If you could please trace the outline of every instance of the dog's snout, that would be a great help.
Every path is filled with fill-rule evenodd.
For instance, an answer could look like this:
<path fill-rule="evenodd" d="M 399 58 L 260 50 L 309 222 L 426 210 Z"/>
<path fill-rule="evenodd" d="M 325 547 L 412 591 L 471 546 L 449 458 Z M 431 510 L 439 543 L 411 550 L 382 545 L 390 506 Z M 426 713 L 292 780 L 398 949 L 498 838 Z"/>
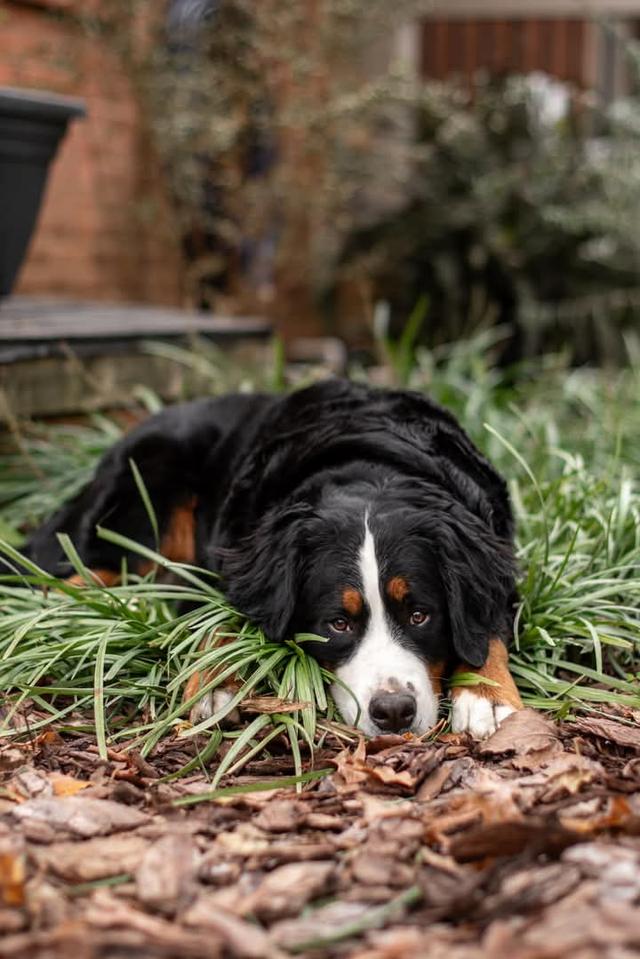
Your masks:
<path fill-rule="evenodd" d="M 416 699 L 413 695 L 405 692 L 380 692 L 372 697 L 369 706 L 369 714 L 371 719 L 380 730 L 391 732 L 397 732 L 408 729 L 415 719 L 417 706 Z"/>

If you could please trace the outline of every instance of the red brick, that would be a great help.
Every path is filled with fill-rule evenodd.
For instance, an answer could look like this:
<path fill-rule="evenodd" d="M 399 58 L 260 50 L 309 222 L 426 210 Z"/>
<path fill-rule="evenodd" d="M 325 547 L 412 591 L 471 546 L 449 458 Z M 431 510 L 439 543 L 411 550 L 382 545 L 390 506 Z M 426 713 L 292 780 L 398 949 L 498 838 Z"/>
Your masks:
<path fill-rule="evenodd" d="M 17 293 L 73 296 L 109 300 L 137 300 L 161 303 L 181 302 L 182 265 L 168 198 L 159 162 L 150 155 L 147 128 L 131 82 L 114 51 L 104 42 L 89 36 L 68 18 L 51 15 L 53 10 L 87 8 L 85 0 L 40 0 L 29 5 L 13 3 L 3 5 L 0 35 L 0 84 L 46 90 L 85 98 L 89 117 L 72 125 L 53 164 L 38 225 L 19 278 Z M 146 221 L 137 215 L 138 204 L 151 202 L 156 214 Z M 91 6 L 99 10 L 100 0 L 91 0 Z"/>

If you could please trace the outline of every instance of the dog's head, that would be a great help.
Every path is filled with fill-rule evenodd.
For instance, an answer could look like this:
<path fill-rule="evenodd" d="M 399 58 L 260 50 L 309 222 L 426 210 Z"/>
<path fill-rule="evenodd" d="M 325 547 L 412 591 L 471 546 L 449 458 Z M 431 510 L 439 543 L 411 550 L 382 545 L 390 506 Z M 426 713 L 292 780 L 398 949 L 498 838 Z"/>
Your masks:
<path fill-rule="evenodd" d="M 376 489 L 375 495 L 362 487 L 332 489 L 313 508 L 307 505 L 276 509 L 266 515 L 255 534 L 228 558 L 223 570 L 231 602 L 261 625 L 271 639 L 286 638 L 297 632 L 314 633 L 327 639 L 312 652 L 338 676 L 331 692 L 344 718 L 369 734 L 408 730 L 420 734 L 435 723 L 441 674 L 453 663 L 462 662 L 478 667 L 485 662 L 490 638 L 508 631 L 509 606 L 515 594 L 514 565 L 510 544 L 497 536 L 488 524 L 438 488 L 404 484 Z"/>

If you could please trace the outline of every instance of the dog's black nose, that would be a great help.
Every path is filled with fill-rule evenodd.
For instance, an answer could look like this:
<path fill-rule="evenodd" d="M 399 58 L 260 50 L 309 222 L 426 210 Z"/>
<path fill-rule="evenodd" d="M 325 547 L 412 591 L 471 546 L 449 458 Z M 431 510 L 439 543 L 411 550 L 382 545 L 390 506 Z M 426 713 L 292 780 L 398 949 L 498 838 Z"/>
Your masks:
<path fill-rule="evenodd" d="M 390 693 L 384 692 L 376 695 L 370 700 L 369 711 L 370 717 L 379 729 L 390 732 L 397 732 L 408 729 L 411 725 L 415 717 L 417 704 L 414 696 L 407 693 Z"/>

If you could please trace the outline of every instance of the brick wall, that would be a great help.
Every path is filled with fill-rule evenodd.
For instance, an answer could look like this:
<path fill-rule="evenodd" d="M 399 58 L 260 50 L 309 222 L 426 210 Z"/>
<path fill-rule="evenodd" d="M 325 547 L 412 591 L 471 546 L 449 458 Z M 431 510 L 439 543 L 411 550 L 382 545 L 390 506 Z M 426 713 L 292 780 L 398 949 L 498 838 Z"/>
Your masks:
<path fill-rule="evenodd" d="M 85 98 L 88 118 L 73 123 L 51 168 L 47 191 L 37 228 L 19 278 L 16 292 L 31 295 L 50 295 L 103 300 L 131 300 L 162 304 L 181 302 L 181 260 L 160 165 L 151 148 L 143 114 L 126 71 L 108 42 L 90 34 L 73 16 L 74 0 L 42 0 L 30 2 L 0 2 L 0 85 L 41 89 Z"/>

